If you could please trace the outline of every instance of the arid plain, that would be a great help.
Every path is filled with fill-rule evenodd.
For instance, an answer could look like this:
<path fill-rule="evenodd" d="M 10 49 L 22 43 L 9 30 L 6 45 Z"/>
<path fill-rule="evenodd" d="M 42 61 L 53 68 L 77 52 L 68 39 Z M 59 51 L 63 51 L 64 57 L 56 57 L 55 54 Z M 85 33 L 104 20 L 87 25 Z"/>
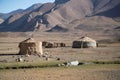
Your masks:
<path fill-rule="evenodd" d="M 77 60 L 81 62 L 87 62 L 100 61 L 107 62 L 116 61 L 120 61 L 120 42 L 114 38 L 110 36 L 96 35 L 98 34 L 86 35 L 98 41 L 99 45 L 99 47 L 95 48 L 77 49 L 73 49 L 72 47 L 72 43 L 73 41 L 78 39 L 83 36 L 86 36 L 81 33 L 40 33 L 40 32 L 34 34 L 34 38 L 39 41 L 61 42 L 62 42 L 66 44 L 66 47 L 52 48 L 43 48 L 43 52 L 46 53 L 48 53 L 52 58 L 57 59 L 55 58 L 60 58 L 60 61 L 65 62 Z M 34 80 L 32 79 L 37 80 L 119 80 L 120 76 L 120 65 L 118 64 L 110 63 L 112 64 L 92 64 L 82 65 L 74 67 L 47 67 L 39 68 L 21 69 L 1 69 L 0 72 L 0 80 Z M 13 64 L 16 62 L 9 62 L 11 61 L 21 55 L 13 55 L 16 54 L 19 52 L 18 44 L 22 41 L 29 37 L 29 35 L 32 33 L 10 33 L 6 35 L 10 35 L 12 36 L 7 36 L 5 37 L 1 36 L 0 39 L 0 64 L 1 66 L 5 64 Z M 32 58 L 33 64 L 36 62 L 39 64 L 41 64 L 42 60 L 37 59 L 35 59 L 40 57 L 31 57 L 28 59 Z M 24 64 L 27 64 L 27 62 L 26 62 L 19 62 Z M 17 34 L 15 35 L 11 35 L 12 34 Z"/>

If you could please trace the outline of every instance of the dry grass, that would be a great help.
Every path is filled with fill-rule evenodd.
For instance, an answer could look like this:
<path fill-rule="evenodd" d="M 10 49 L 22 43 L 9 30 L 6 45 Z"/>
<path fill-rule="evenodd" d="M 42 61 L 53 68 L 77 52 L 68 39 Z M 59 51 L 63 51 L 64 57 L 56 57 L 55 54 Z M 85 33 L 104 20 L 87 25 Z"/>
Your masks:
<path fill-rule="evenodd" d="M 56 67 L 52 68 L 26 69 L 8 70 L 0 70 L 0 80 L 119 80 L 120 78 L 120 65 L 110 64 L 105 64 L 103 65 L 86 65 L 75 67 L 67 67 L 69 68 L 63 67 L 58 68 Z M 91 48 L 87 49 L 75 49 L 71 48 L 72 42 L 73 41 L 79 38 L 84 35 L 76 33 L 70 34 L 72 33 L 40 33 L 35 35 L 36 39 L 40 41 L 46 41 L 61 42 L 65 42 L 67 45 L 67 47 L 63 48 L 55 48 L 43 49 L 43 51 L 49 53 L 52 57 L 53 58 L 60 58 L 61 61 L 70 61 L 74 60 L 85 61 L 120 61 L 120 43 L 113 43 L 101 44 L 105 46 L 94 49 Z M 1 55 L 2 54 L 14 54 L 18 53 L 19 49 L 18 48 L 18 43 L 26 39 L 25 37 L 12 37 L 14 38 L 6 37 L 1 37 L 0 40 L 0 56 L 0 60 L 4 60 L 6 59 L 10 60 L 16 58 L 15 56 L 11 55 Z M 98 40 L 103 39 L 109 38 L 110 37 L 100 36 L 89 36 L 91 37 Z M 34 60 L 39 62 L 38 59 L 37 60 L 35 56 L 34 59 L 33 57 Z"/>
<path fill-rule="evenodd" d="M 5 71 L 1 70 L 0 73 L 0 80 L 119 80 L 120 76 L 120 65 L 89 65 L 91 66 L 87 66 L 71 67 L 62 67 L 56 68 L 58 67 L 54 68 L 42 68 L 30 69 L 26 69 L 10 70 L 3 70 Z"/>
<path fill-rule="evenodd" d="M 68 61 L 71 60 L 88 61 L 103 60 L 101 61 L 105 60 L 106 61 L 111 60 L 109 61 L 116 60 L 120 60 L 120 43 L 99 44 L 103 46 L 104 47 L 94 48 L 96 49 L 91 48 L 87 49 L 75 49 L 71 48 L 72 44 L 72 40 L 73 41 L 80 38 L 82 35 L 83 34 L 75 33 L 38 33 L 36 34 L 35 35 L 35 39 L 39 40 L 40 41 L 47 41 L 58 42 L 62 42 L 66 43 L 67 47 L 63 48 L 55 48 L 43 49 L 43 51 L 49 53 L 49 55 L 50 55 L 54 58 L 58 57 L 59 58 L 62 60 Z M 19 50 L 18 46 L 19 42 L 20 42 L 26 39 L 25 37 L 15 37 L 11 38 L 9 37 L 4 38 L 6 37 L 1 37 L 0 40 L 0 54 L 15 54 L 19 52 Z M 92 37 L 91 35 L 92 38 L 100 40 L 100 39 L 104 39 L 109 37 L 104 37 L 96 36 Z M 1 58 L 4 56 L 0 56 Z"/>

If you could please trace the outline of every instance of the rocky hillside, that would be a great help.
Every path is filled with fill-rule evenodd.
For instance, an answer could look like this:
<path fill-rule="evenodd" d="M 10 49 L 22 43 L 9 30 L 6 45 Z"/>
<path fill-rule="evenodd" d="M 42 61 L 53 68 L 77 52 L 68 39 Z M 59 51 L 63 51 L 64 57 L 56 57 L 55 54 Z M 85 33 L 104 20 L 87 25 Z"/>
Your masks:
<path fill-rule="evenodd" d="M 31 12 L 25 12 L 13 15 L 6 20 L 0 26 L 0 31 L 4 32 L 5 31 L 23 31 L 33 31 L 36 27 L 38 31 L 45 31 L 52 32 L 57 31 L 61 32 L 76 31 L 99 31 L 106 32 L 104 31 L 113 32 L 116 27 L 120 26 L 119 18 L 120 16 L 120 1 L 118 0 L 55 0 L 55 2 L 53 3 L 47 3 L 43 4 L 37 8 L 32 10 Z"/>

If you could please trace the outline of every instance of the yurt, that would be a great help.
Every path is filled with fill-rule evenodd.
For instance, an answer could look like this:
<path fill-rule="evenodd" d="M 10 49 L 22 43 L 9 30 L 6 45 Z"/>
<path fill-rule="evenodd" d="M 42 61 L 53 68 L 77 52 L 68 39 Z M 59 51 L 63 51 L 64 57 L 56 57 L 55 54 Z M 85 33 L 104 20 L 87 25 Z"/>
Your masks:
<path fill-rule="evenodd" d="M 94 48 L 97 46 L 97 42 L 93 39 L 88 37 L 82 37 L 78 40 L 74 41 L 73 42 L 72 48 L 91 48 L 89 47 Z"/>
<path fill-rule="evenodd" d="M 27 55 L 36 54 L 41 54 L 39 55 L 43 54 L 42 47 L 42 42 L 36 41 L 32 38 L 29 38 L 19 43 L 19 49 L 20 49 L 19 53 L 20 55 L 24 55 L 29 54 Z"/>

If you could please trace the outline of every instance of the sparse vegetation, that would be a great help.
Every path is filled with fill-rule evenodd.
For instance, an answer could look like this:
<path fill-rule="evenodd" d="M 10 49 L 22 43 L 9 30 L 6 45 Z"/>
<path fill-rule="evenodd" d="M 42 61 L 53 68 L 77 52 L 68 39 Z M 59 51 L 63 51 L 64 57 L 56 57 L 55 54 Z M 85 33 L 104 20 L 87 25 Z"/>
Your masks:
<path fill-rule="evenodd" d="M 22 62 L 8 63 L 0 63 L 0 69 L 20 69 L 33 68 L 40 68 L 53 67 L 57 67 L 58 63 L 59 64 L 63 62 L 53 61 L 43 61 L 39 62 L 26 62 L 20 63 Z"/>
<path fill-rule="evenodd" d="M 3 80 L 9 80 L 7 79 L 12 80 L 55 80 L 53 79 L 58 80 L 68 80 L 66 79 L 71 80 L 71 79 L 74 80 L 119 80 L 120 76 L 119 77 L 120 73 L 120 65 L 116 64 L 114 64 L 110 65 L 112 64 L 107 65 L 109 64 L 104 65 L 98 64 L 100 65 L 85 65 L 74 67 L 60 67 L 48 68 L 50 67 L 46 68 L 41 68 L 25 69 L 20 69 L 12 70 L 14 69 L 4 70 L 0 70 L 0 79 Z"/>
<path fill-rule="evenodd" d="M 93 61 L 93 63 L 98 64 L 120 64 L 120 61 Z"/>
<path fill-rule="evenodd" d="M 10 38 L 6 37 L 1 37 L 0 40 L 0 79 L 3 80 L 13 80 L 17 78 L 19 80 L 40 80 L 38 79 L 45 80 L 64 80 L 68 79 L 77 80 L 119 80 L 120 64 L 120 43 L 103 43 L 98 45 L 105 45 L 105 47 L 102 46 L 97 48 L 79 49 L 74 49 L 71 47 L 72 41 L 76 40 L 77 39 L 82 35 L 77 33 L 76 34 L 60 33 L 62 34 L 56 33 L 42 33 L 40 34 L 35 34 L 37 40 L 43 41 L 60 42 L 65 42 L 67 47 L 61 48 L 45 48 L 43 49 L 44 53 L 50 54 L 48 55 L 51 57 L 56 59 L 60 58 L 59 59 L 58 61 L 50 61 L 38 60 L 41 58 L 36 56 L 34 58 L 31 56 L 27 57 L 22 55 L 15 55 L 17 54 L 19 50 L 18 46 L 19 42 L 20 42 L 26 39 L 25 37 Z M 91 64 L 85 64 L 77 66 L 65 67 L 66 66 L 57 67 L 59 63 L 60 64 L 61 64 L 65 62 L 74 61 L 72 60 L 77 60 L 82 63 L 86 62 Z M 25 60 L 31 60 L 28 62 L 15 62 L 15 59 L 19 58 L 19 57 Z"/>

